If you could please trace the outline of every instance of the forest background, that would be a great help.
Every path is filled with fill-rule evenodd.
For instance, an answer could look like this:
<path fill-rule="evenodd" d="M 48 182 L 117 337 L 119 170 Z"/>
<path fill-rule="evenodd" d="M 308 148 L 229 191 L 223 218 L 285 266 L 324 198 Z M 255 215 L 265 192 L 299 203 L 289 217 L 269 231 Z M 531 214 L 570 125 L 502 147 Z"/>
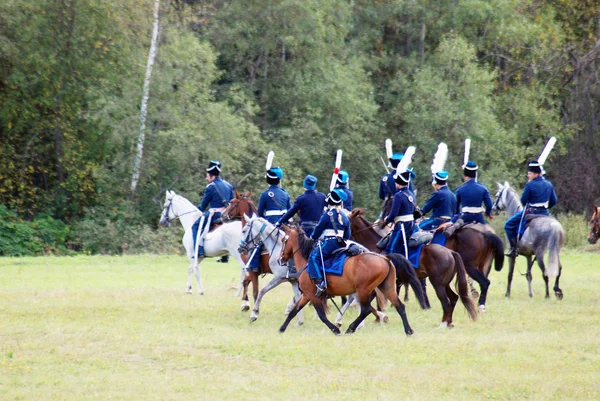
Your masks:
<path fill-rule="evenodd" d="M 480 164 L 480 179 L 494 194 L 497 181 L 508 180 L 515 188 L 523 188 L 527 161 L 537 158 L 548 138 L 555 135 L 559 142 L 546 163 L 547 177 L 554 183 L 560 200 L 555 210 L 580 226 L 578 241 L 584 241 L 585 217 L 600 196 L 599 159 L 600 80 L 596 64 L 600 53 L 600 8 L 596 0 L 347 0 L 278 0 L 262 1 L 156 0 L 159 5 L 158 51 L 151 77 L 139 181 L 132 191 L 132 179 L 140 132 L 140 109 L 153 28 L 155 0 L 9 0 L 0 3 L 0 255 L 152 252 L 181 252 L 180 232 L 156 229 L 166 189 L 171 189 L 198 204 L 205 184 L 205 168 L 211 158 L 222 161 L 224 177 L 240 190 L 257 194 L 265 189 L 264 166 L 267 151 L 275 150 L 275 163 L 284 169 L 283 185 L 294 198 L 302 192 L 301 179 L 308 173 L 319 176 L 318 190 L 327 191 L 337 148 L 344 149 L 343 169 L 349 172 L 356 206 L 366 207 L 373 218 L 381 207 L 376 190 L 384 170 L 384 140 L 391 137 L 395 151 L 402 152 L 409 144 L 418 147 L 414 160 L 420 205 L 431 192 L 429 167 L 438 142 L 445 141 L 451 150 L 447 165 L 452 189 L 460 185 L 464 138 L 472 138 L 471 158 Z"/>

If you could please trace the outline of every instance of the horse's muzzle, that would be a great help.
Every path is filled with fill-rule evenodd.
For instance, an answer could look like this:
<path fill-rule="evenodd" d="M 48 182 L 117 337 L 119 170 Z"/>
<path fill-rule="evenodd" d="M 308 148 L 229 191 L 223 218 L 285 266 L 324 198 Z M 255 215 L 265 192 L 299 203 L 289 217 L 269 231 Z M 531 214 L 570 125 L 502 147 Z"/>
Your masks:
<path fill-rule="evenodd" d="M 161 225 L 159 226 L 166 227 L 170 227 L 171 223 L 168 219 L 161 219 L 159 223 Z"/>
<path fill-rule="evenodd" d="M 598 242 L 598 238 L 591 236 L 589 237 L 588 238 L 588 242 L 593 245 L 597 243 Z"/>

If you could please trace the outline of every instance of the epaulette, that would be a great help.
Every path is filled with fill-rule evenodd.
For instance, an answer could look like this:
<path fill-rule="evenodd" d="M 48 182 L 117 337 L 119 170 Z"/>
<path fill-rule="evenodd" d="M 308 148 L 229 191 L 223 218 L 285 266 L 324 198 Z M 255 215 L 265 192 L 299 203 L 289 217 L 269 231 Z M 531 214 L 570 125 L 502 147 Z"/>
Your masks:
<path fill-rule="evenodd" d="M 388 178 L 388 176 L 386 175 L 382 177 L 382 181 L 385 182 L 387 182 Z"/>

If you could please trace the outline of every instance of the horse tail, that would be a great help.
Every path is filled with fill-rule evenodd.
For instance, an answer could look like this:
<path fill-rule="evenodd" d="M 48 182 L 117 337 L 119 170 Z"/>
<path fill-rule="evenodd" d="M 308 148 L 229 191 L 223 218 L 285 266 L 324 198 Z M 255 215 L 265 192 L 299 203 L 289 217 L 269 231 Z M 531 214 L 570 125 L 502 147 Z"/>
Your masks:
<path fill-rule="evenodd" d="M 399 254 L 390 254 L 388 257 L 395 268 L 396 276 L 404 278 L 403 283 L 411 286 L 422 309 L 429 309 L 425 297 L 421 283 L 416 274 L 415 270 L 407 258 Z"/>
<path fill-rule="evenodd" d="M 470 293 L 467 279 L 467 275 L 465 267 L 461 257 L 457 252 L 451 251 L 453 256 L 457 272 L 457 280 L 456 285 L 461 301 L 469 314 L 471 320 L 476 321 L 477 319 L 477 309 L 475 303 L 471 297 L 470 298 Z"/>
<path fill-rule="evenodd" d="M 564 242 L 564 232 L 560 226 L 560 223 L 556 222 L 553 222 L 552 225 L 554 229 L 549 241 L 549 256 L 548 263 L 545 270 L 547 277 L 554 277 L 558 276 L 559 272 L 560 263 L 559 256 L 562 246 Z"/>
<path fill-rule="evenodd" d="M 503 267 L 504 259 L 504 244 L 501 238 L 497 235 L 493 233 L 486 233 L 486 239 L 488 243 L 492 248 L 494 252 L 494 256 L 495 268 L 496 271 L 501 271 Z"/>

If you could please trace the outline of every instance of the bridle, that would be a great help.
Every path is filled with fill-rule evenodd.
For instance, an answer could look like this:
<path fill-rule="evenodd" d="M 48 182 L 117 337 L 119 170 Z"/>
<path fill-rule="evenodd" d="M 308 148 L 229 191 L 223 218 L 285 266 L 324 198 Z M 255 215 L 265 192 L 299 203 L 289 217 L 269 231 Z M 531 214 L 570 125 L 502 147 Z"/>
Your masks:
<path fill-rule="evenodd" d="M 282 243 L 282 247 L 279 259 L 278 260 L 281 265 L 282 265 L 286 263 L 291 259 L 293 259 L 294 255 L 302 248 L 300 246 L 296 249 L 292 251 L 291 257 L 284 260 L 285 249 L 287 248 L 287 243 L 291 235 L 287 234 L 283 237 Z"/>
<path fill-rule="evenodd" d="M 244 200 L 248 201 L 249 210 L 253 216 L 256 212 L 255 208 L 250 199 L 246 195 L 242 195 L 241 199 L 236 199 L 235 198 L 236 202 L 231 202 L 229 207 L 223 213 L 221 217 L 224 222 L 228 222 L 237 219 L 241 220 L 243 216 L 239 211 L 240 205 L 240 200 Z"/>
<path fill-rule="evenodd" d="M 171 198 L 168 203 L 163 208 L 163 212 L 162 212 L 165 217 L 166 222 L 167 222 L 169 226 L 170 224 L 178 219 L 182 216 L 188 214 L 197 212 L 197 210 L 194 210 L 186 212 L 180 215 L 177 215 L 173 207 L 173 199 Z M 174 215 L 174 217 L 173 218 L 169 218 L 169 212 L 171 209 Z"/>
<path fill-rule="evenodd" d="M 500 189 L 496 195 L 496 199 L 494 203 L 493 204 L 492 210 L 500 211 L 501 210 L 499 206 L 501 200 L 504 195 L 506 188 L 502 187 L 504 188 Z"/>
<path fill-rule="evenodd" d="M 274 247 L 276 246 L 278 237 L 280 233 L 279 229 L 276 226 L 264 239 L 260 239 L 261 235 L 268 225 L 265 221 L 261 227 L 258 233 L 253 236 L 253 227 L 256 220 L 252 220 L 246 227 L 248 227 L 248 232 L 246 235 L 245 239 L 242 240 L 238 249 L 240 253 L 247 252 L 254 248 L 259 247 L 275 232 L 277 232 L 277 236 Z M 274 248 L 271 252 L 273 252 Z"/>

